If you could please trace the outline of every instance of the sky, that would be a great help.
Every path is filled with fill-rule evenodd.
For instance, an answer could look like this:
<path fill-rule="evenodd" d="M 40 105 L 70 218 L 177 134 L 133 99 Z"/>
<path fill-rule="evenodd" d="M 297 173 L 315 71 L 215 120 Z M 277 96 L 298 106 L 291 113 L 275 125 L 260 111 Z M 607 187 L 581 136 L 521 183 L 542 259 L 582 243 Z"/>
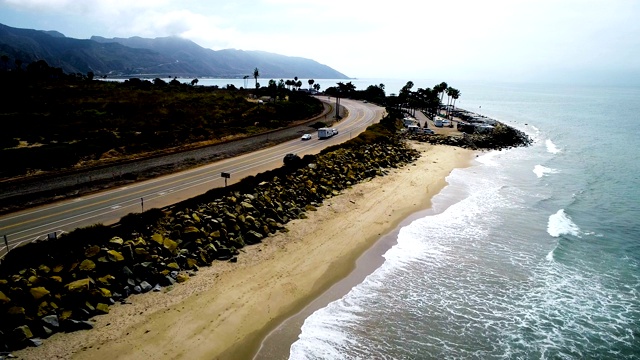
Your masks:
<path fill-rule="evenodd" d="M 616 84 L 640 84 L 640 0 L 422 0 L 361 1 L 349 0 L 0 0 L 0 23 L 13 27 L 58 31 L 69 37 L 86 39 L 94 35 L 106 37 L 150 37 L 181 36 L 213 50 L 228 49 L 259 50 L 316 60 L 354 78 L 439 79 L 446 81 L 458 80 Z"/>

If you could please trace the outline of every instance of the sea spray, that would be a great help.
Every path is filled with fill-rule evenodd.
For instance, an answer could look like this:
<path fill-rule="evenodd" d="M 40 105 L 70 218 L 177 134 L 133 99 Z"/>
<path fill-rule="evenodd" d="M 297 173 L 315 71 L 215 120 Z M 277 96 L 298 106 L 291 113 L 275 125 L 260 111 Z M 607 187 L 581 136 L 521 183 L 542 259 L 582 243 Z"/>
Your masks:
<path fill-rule="evenodd" d="M 553 154 L 557 154 L 561 152 L 561 150 L 549 139 L 548 138 L 545 142 L 547 149 L 548 152 Z"/>
<path fill-rule="evenodd" d="M 566 234 L 575 236 L 580 238 L 580 229 L 571 219 L 565 212 L 563 208 L 554 214 L 550 216 L 548 221 L 547 232 L 553 237 L 558 237 Z"/>
<path fill-rule="evenodd" d="M 536 165 L 533 170 L 533 171 L 539 179 L 540 178 L 548 174 L 555 174 L 559 172 L 558 170 L 540 165 Z"/>

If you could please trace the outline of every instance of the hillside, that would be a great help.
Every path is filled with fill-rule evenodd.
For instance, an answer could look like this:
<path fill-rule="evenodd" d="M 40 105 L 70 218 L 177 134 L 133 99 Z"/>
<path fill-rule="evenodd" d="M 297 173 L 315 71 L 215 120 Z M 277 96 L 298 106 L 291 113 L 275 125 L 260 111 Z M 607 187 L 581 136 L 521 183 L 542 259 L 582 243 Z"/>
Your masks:
<path fill-rule="evenodd" d="M 310 59 L 286 56 L 260 51 L 248 51 L 229 49 L 216 51 L 204 48 L 189 40 L 177 37 L 167 37 L 151 39 L 138 37 L 109 39 L 95 35 L 90 39 L 76 39 L 67 37 L 56 31 L 45 31 L 15 28 L 0 24 L 0 55 L 8 57 L 9 61 L 0 65 L 6 67 L 14 66 L 16 59 L 25 64 L 44 59 L 49 66 L 61 68 L 65 73 L 86 73 L 91 71 L 98 76 L 119 77 L 138 76 L 161 77 L 204 77 L 237 78 L 252 74 L 254 68 L 258 67 L 262 78 L 319 78 L 346 79 L 347 76 L 327 66 Z"/>

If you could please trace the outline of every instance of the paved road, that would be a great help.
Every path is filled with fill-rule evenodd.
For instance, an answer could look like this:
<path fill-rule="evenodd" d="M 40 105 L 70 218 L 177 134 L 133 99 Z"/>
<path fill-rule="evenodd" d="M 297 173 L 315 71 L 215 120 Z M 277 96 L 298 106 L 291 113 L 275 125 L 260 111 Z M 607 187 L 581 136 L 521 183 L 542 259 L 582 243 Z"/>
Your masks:
<path fill-rule="evenodd" d="M 248 154 L 212 163 L 205 166 L 118 188 L 82 197 L 75 198 L 19 212 L 3 215 L 0 219 L 0 259 L 7 252 L 1 237 L 6 234 L 10 249 L 24 243 L 46 238 L 47 234 L 67 232 L 77 228 L 97 223 L 110 224 L 117 222 L 122 216 L 132 212 L 139 212 L 144 209 L 161 208 L 203 193 L 212 188 L 224 186 L 224 181 L 220 173 L 225 172 L 231 175 L 228 185 L 248 176 L 281 166 L 284 155 L 288 153 L 296 153 L 301 156 L 318 153 L 325 147 L 343 142 L 360 133 L 368 126 L 382 118 L 384 108 L 348 99 L 341 99 L 341 105 L 348 109 L 349 115 L 334 126 L 339 130 L 339 134 L 329 139 L 319 141 L 315 133 L 309 141 L 294 140 Z"/>

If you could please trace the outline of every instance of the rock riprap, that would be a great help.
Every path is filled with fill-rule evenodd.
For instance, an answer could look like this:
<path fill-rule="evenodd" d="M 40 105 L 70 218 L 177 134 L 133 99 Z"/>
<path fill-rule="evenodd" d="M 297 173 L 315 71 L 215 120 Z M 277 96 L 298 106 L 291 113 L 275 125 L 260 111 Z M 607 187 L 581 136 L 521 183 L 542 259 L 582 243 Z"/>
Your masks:
<path fill-rule="evenodd" d="M 91 317 L 109 312 L 109 306 L 124 301 L 129 295 L 147 292 L 187 281 L 202 266 L 209 266 L 215 260 L 237 261 L 240 248 L 265 241 L 271 234 L 286 230 L 285 226 L 290 220 L 305 218 L 308 211 L 314 211 L 327 199 L 355 184 L 386 173 L 388 169 L 402 166 L 415 160 L 420 154 L 397 141 L 393 144 L 362 145 L 356 148 L 341 148 L 317 156 L 305 157 L 298 168 L 281 169 L 270 179 L 256 183 L 244 192 L 236 190 L 247 186 L 231 187 L 228 193 L 207 202 L 191 202 L 192 206 L 182 207 L 178 205 L 162 210 L 154 209 L 139 216 L 121 220 L 105 240 L 89 235 L 79 241 L 64 241 L 64 237 L 59 239 L 54 253 L 38 256 L 39 263 L 32 262 L 28 256 L 18 261 L 9 261 L 0 268 L 0 352 L 40 344 L 40 339 L 60 331 L 73 331 L 92 328 Z M 30 244 L 30 252 L 37 252 L 41 244 Z"/>

